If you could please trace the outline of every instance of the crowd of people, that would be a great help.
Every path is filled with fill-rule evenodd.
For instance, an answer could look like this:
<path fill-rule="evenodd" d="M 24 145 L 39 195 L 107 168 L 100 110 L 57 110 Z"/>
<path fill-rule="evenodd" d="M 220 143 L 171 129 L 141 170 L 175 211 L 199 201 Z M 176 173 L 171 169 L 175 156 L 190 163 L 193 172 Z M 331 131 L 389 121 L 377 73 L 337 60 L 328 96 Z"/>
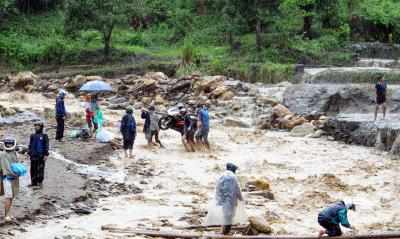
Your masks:
<path fill-rule="evenodd" d="M 178 104 L 178 113 L 174 129 L 181 134 L 183 144 L 188 151 L 194 152 L 199 145 L 210 150 L 208 138 L 210 127 L 209 111 L 205 104 L 199 104 L 194 113 L 195 117 L 191 114 L 183 104 Z M 216 184 L 216 206 L 221 207 L 222 221 L 218 223 L 222 226 L 222 233 L 228 235 L 234 222 L 238 202 L 244 200 L 240 189 L 238 180 L 235 174 L 239 167 L 229 162 L 226 166 L 226 171 L 218 180 Z M 5 196 L 5 221 L 11 220 L 10 211 L 13 200 L 19 192 L 19 177 L 12 169 L 12 164 L 17 162 L 16 138 L 8 137 L 3 140 L 4 151 L 0 152 L 0 169 L 1 181 L 0 194 Z M 43 184 L 45 164 L 49 154 L 49 137 L 44 131 L 44 122 L 38 122 L 34 125 L 35 133 L 31 135 L 28 150 L 31 164 L 30 168 L 31 188 L 41 188 Z M 355 204 L 340 201 L 327 207 L 318 214 L 317 220 L 320 226 L 324 229 L 319 232 L 320 237 L 324 235 L 333 236 L 342 236 L 340 225 L 355 230 L 349 223 L 347 215 L 349 210 L 356 210 Z M 165 147 L 160 140 L 160 117 L 154 105 L 141 109 L 141 117 L 144 121 L 143 133 L 149 146 L 154 146 Z M 137 134 L 137 127 L 133 108 L 129 107 L 121 120 L 120 130 L 123 140 L 123 146 L 125 157 L 132 158 L 134 145 Z M 91 135 L 102 128 L 103 121 L 103 114 L 97 101 L 97 96 L 86 97 L 86 123 Z M 64 135 L 64 122 L 67 115 L 64 100 L 66 92 L 61 89 L 56 99 L 55 114 L 57 129 L 55 139 L 62 142 Z M 383 108 L 383 118 L 385 118 L 386 110 L 386 94 L 387 84 L 382 76 L 375 86 L 376 90 L 376 108 L 374 118 L 376 120 L 379 108 Z"/>
<path fill-rule="evenodd" d="M 19 179 L 20 175 L 13 170 L 13 165 L 18 163 L 17 156 L 17 141 L 15 137 L 8 136 L 2 141 L 3 149 L 0 153 L 0 195 L 5 196 L 5 221 L 11 221 L 10 211 L 14 198 L 19 194 Z M 30 137 L 28 149 L 28 154 L 30 161 L 30 175 L 31 183 L 28 187 L 35 189 L 42 189 L 45 176 L 45 167 L 47 159 L 49 156 L 49 138 L 44 129 L 45 126 L 43 121 L 34 122 L 34 132 Z M 181 104 L 179 107 L 179 120 L 178 125 L 182 126 L 177 129 L 181 134 L 185 147 L 194 152 L 195 136 L 198 143 L 204 145 L 209 149 L 208 137 L 209 127 L 209 118 L 207 108 L 203 105 L 200 106 L 197 114 L 198 118 L 194 119 L 190 118 L 185 107 Z M 146 109 L 142 109 L 141 113 L 141 117 L 144 121 L 143 133 L 149 146 L 157 145 L 160 147 L 164 147 L 159 138 L 160 130 L 159 124 L 160 118 L 153 104 Z M 133 158 L 133 149 L 137 131 L 133 107 L 128 107 L 125 114 L 121 120 L 120 130 L 123 140 L 123 147 L 126 158 Z M 102 129 L 103 121 L 103 114 L 98 102 L 97 95 L 85 96 L 85 112 L 86 126 L 90 138 Z M 65 121 L 68 115 L 64 100 L 67 92 L 61 88 L 56 98 L 55 111 L 56 129 L 55 140 L 61 143 L 64 139 Z"/>

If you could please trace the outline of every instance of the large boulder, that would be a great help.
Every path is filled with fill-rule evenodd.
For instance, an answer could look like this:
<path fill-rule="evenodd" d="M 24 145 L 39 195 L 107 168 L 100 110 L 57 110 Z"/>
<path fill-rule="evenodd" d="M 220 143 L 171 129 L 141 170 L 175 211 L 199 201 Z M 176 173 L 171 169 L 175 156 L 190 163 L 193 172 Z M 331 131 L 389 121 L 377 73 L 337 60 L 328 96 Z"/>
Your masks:
<path fill-rule="evenodd" d="M 235 96 L 235 92 L 234 94 L 231 90 L 225 92 L 218 98 L 224 101 L 228 101 L 233 99 Z"/>
<path fill-rule="evenodd" d="M 230 100 L 234 97 L 234 93 L 226 86 L 224 85 L 220 85 L 214 90 L 210 93 L 210 97 L 214 99 L 219 98 L 223 99 L 224 100 Z"/>
<path fill-rule="evenodd" d="M 74 91 L 79 90 L 80 87 L 87 82 L 87 77 L 82 75 L 78 75 L 68 81 L 64 86 L 66 89 L 70 91 Z"/>
<path fill-rule="evenodd" d="M 273 230 L 268 224 L 266 220 L 260 217 L 252 216 L 250 217 L 249 218 L 250 226 L 258 232 L 264 234 L 270 234 L 274 231 Z"/>
<path fill-rule="evenodd" d="M 282 118 L 288 115 L 291 115 L 292 113 L 288 108 L 283 105 L 279 104 L 275 106 L 272 109 L 272 113 L 275 117 L 280 118 Z"/>
<path fill-rule="evenodd" d="M 168 76 L 166 75 L 162 72 L 150 72 L 146 74 L 145 74 L 144 78 L 147 78 L 152 79 L 158 82 L 163 81 L 164 81 L 168 80 Z"/>
<path fill-rule="evenodd" d="M 310 123 L 305 123 L 301 125 L 299 125 L 295 127 L 291 130 L 290 135 L 293 137 L 304 137 L 309 135 L 313 135 L 314 133 L 314 126 Z"/>
<path fill-rule="evenodd" d="M 290 130 L 296 127 L 297 126 L 304 124 L 306 122 L 307 122 L 305 118 L 293 114 L 289 114 L 282 118 L 277 119 L 279 128 L 283 129 L 287 129 Z"/>
<path fill-rule="evenodd" d="M 271 189 L 271 184 L 267 179 L 261 178 L 256 178 L 258 179 L 250 180 L 246 183 L 246 188 L 250 189 L 248 190 L 251 191 L 270 191 Z"/>
<path fill-rule="evenodd" d="M 278 100 L 274 98 L 267 96 L 258 96 L 257 95 L 256 100 L 257 105 L 264 106 L 264 105 L 268 105 L 275 106 L 279 104 Z"/>
<path fill-rule="evenodd" d="M 9 75 L 8 78 L 10 82 L 12 87 L 15 89 L 31 90 L 32 88 L 36 83 L 39 79 L 39 77 L 33 73 L 29 71 L 27 72 L 20 72 L 16 75 Z"/>
<path fill-rule="evenodd" d="M 99 76 L 86 76 L 86 81 L 97 81 L 95 80 L 99 81 L 103 81 L 103 77 Z"/>
<path fill-rule="evenodd" d="M 225 76 L 206 76 L 206 77 L 196 80 L 193 86 L 193 90 L 198 94 L 207 94 L 224 85 L 224 80 L 225 82 L 226 78 Z"/>
<path fill-rule="evenodd" d="M 288 87 L 284 94 L 284 99 L 283 103 L 293 112 L 301 115 L 318 117 L 320 115 L 334 115 L 340 113 L 345 113 L 356 112 L 360 113 L 369 112 L 374 104 L 371 104 L 374 100 L 372 91 L 366 87 L 343 85 L 322 85 L 300 84 Z"/>

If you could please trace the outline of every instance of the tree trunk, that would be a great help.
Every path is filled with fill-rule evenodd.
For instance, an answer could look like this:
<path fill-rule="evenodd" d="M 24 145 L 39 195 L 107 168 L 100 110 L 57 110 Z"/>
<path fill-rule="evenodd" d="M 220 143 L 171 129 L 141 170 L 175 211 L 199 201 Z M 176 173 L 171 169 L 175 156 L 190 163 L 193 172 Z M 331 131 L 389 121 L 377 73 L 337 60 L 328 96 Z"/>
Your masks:
<path fill-rule="evenodd" d="M 105 60 L 108 60 L 110 56 L 111 48 L 111 39 L 113 28 L 113 26 L 112 26 L 105 32 L 103 32 L 104 50 L 104 54 Z"/>
<path fill-rule="evenodd" d="M 207 10 L 206 5 L 206 0 L 197 0 L 197 14 L 201 16 L 201 15 L 205 15 Z"/>
<path fill-rule="evenodd" d="M 262 35 L 261 37 L 262 32 L 261 21 L 259 18 L 260 17 L 257 17 L 256 28 L 256 46 L 257 52 L 260 52 L 262 47 Z"/>
<path fill-rule="evenodd" d="M 314 8 L 314 4 L 308 4 L 302 7 L 302 8 L 305 12 L 306 13 L 303 19 L 303 35 L 304 39 L 311 39 L 312 37 L 311 28 L 313 19 L 312 12 Z"/>
<path fill-rule="evenodd" d="M 256 32 L 256 42 L 257 58 L 258 58 L 260 51 L 261 53 L 262 43 L 261 34 L 262 30 L 261 21 L 258 10 L 259 5 L 259 1 L 257 0 L 253 3 L 255 3 L 254 8 L 256 12 L 256 24 L 255 28 Z"/>
<path fill-rule="evenodd" d="M 233 35 L 231 31 L 227 32 L 227 40 L 229 44 L 232 51 L 233 51 L 234 47 L 234 42 Z"/>

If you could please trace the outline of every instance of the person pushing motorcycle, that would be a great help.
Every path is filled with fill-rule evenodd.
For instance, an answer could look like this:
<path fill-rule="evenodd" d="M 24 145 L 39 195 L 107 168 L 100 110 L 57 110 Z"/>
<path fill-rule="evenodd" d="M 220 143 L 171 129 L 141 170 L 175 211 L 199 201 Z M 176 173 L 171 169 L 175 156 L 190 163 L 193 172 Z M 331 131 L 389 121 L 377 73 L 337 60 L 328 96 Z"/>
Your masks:
<path fill-rule="evenodd" d="M 195 144 L 194 137 L 196 130 L 195 124 L 188 113 L 187 112 L 186 108 L 183 107 L 179 109 L 180 116 L 182 117 L 183 122 L 183 126 L 181 131 L 183 144 L 186 150 L 190 152 L 195 152 Z"/>

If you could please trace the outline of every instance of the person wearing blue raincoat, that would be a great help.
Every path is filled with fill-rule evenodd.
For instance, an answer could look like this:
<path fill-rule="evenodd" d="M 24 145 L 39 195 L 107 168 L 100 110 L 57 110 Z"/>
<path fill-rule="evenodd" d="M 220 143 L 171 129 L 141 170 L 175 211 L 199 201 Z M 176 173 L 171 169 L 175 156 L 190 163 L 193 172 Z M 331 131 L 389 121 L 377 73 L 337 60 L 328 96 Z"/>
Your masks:
<path fill-rule="evenodd" d="M 222 224 L 222 233 L 225 235 L 229 233 L 231 229 L 235 215 L 238 204 L 238 201 L 243 201 L 243 199 L 238 181 L 235 173 L 238 168 L 237 166 L 229 162 L 226 166 L 226 171 L 218 180 L 216 188 L 216 201 L 218 206 L 222 206 L 223 219 Z"/>
<path fill-rule="evenodd" d="M 324 229 L 319 232 L 319 237 L 324 236 L 322 235 L 326 234 L 331 237 L 334 236 L 341 236 L 342 232 L 340 226 L 340 224 L 345 227 L 355 230 L 353 226 L 351 226 L 348 220 L 347 214 L 348 210 L 356 210 L 355 204 L 351 203 L 347 204 L 343 201 L 338 202 L 333 204 L 329 206 L 319 213 L 318 218 L 318 222 Z"/>

